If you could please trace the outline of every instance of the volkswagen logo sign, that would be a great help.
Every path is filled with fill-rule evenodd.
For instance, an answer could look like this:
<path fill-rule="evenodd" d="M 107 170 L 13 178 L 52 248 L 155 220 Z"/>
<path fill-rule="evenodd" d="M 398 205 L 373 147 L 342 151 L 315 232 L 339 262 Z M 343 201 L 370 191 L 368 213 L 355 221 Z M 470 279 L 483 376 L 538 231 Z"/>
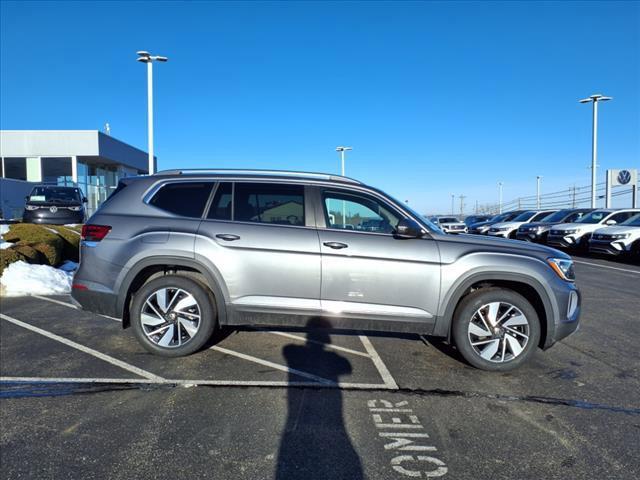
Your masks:
<path fill-rule="evenodd" d="M 58 211 L 58 207 L 56 206 L 51 206 L 49 210 L 50 210 L 51 213 L 56 213 Z"/>
<path fill-rule="evenodd" d="M 621 170 L 618 174 L 617 178 L 618 182 L 622 185 L 625 185 L 629 183 L 631 179 L 631 173 L 627 170 Z"/>

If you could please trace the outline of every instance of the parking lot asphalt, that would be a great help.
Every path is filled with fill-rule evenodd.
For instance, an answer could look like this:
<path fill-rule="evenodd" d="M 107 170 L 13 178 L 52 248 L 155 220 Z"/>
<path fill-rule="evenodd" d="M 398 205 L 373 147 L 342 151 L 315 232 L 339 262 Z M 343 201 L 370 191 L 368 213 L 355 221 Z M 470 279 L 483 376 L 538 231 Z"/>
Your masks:
<path fill-rule="evenodd" d="M 640 267 L 600 259 L 576 258 L 577 282 L 584 298 L 581 330 L 516 371 L 502 374 L 483 372 L 467 366 L 445 342 L 417 336 L 347 335 L 249 330 L 221 332 L 206 350 L 185 358 L 169 359 L 148 355 L 118 321 L 71 308 L 66 297 L 3 298 L 0 321 L 0 469 L 1 478 L 72 478 L 357 479 L 448 478 L 458 479 L 599 478 L 631 479 L 640 478 L 640 351 Z"/>

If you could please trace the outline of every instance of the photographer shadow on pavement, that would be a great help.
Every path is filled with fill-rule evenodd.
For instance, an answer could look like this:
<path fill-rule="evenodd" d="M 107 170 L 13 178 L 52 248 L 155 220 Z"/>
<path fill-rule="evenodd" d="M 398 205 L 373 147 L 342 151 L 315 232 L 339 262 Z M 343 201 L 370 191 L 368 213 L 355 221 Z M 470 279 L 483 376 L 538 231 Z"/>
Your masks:
<path fill-rule="evenodd" d="M 363 478 L 361 461 L 352 444 L 344 424 L 343 414 L 342 391 L 337 388 L 287 388 L 288 408 L 287 419 L 281 440 L 275 478 L 279 480 L 295 480 L 299 479 L 312 480 L 340 479 L 359 480 Z M 322 319 L 312 319 L 307 324 L 309 330 L 306 345 L 288 344 L 283 349 L 283 354 L 290 368 L 315 374 L 338 384 L 340 376 L 349 374 L 352 370 L 351 363 L 345 358 L 333 351 L 325 349 L 325 345 L 331 343 L 327 330 L 329 323 Z M 288 382 L 299 382 L 304 379 L 290 372 Z"/>

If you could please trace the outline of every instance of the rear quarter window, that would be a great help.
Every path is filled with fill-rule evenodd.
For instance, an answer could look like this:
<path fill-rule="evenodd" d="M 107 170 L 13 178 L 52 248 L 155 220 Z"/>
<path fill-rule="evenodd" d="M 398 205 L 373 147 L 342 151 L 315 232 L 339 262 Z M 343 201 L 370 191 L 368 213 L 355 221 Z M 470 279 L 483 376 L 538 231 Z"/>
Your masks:
<path fill-rule="evenodd" d="M 200 218 L 202 215 L 213 185 L 213 182 L 176 182 L 164 185 L 160 189 L 151 199 L 148 203 L 153 206 L 179 216 L 193 218 Z"/>

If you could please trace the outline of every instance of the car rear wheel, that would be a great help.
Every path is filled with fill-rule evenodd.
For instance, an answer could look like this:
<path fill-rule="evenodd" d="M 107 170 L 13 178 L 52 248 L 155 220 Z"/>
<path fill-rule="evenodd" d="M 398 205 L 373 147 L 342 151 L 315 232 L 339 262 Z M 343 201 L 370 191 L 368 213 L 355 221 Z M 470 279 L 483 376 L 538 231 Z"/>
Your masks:
<path fill-rule="evenodd" d="M 145 349 L 154 354 L 171 357 L 177 357 L 187 355 L 199 350 L 212 335 L 217 325 L 217 317 L 215 312 L 213 295 L 206 287 L 196 280 L 177 275 L 167 275 L 148 282 L 135 294 L 130 310 L 132 326 L 137 339 Z"/>
<path fill-rule="evenodd" d="M 517 368 L 528 360 L 534 353 L 540 338 L 540 325 L 538 316 L 531 303 L 519 294 L 511 290 L 500 288 L 484 288 L 471 293 L 460 302 L 454 315 L 452 334 L 457 348 L 466 361 L 477 368 L 490 371 L 507 371 Z"/>

